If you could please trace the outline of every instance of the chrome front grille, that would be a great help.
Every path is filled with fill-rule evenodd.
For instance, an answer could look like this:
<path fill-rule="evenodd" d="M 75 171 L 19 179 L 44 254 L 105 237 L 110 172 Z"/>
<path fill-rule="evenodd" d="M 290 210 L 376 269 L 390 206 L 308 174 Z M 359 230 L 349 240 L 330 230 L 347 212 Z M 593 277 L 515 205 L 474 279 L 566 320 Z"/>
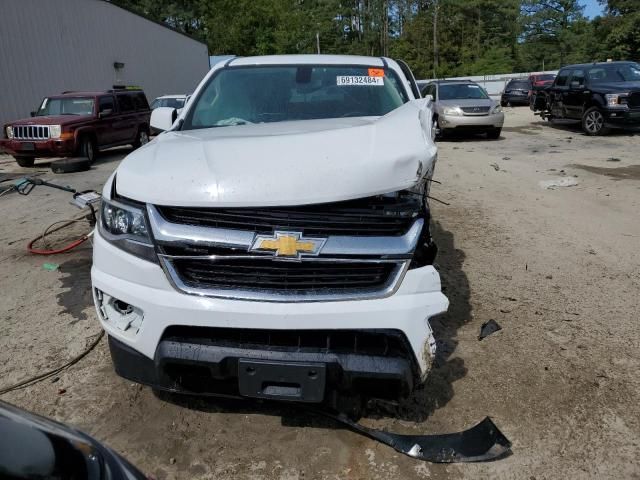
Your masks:
<path fill-rule="evenodd" d="M 20 140 L 45 140 L 50 138 L 49 126 L 45 125 L 16 125 L 18 126 L 13 126 L 14 138 Z"/>
<path fill-rule="evenodd" d="M 349 236 L 331 235 L 322 237 L 324 241 L 320 253 L 293 258 L 282 258 L 273 253 L 258 252 L 252 247 L 257 236 L 252 223 L 247 223 L 246 230 L 221 228 L 169 222 L 156 206 L 147 205 L 151 229 L 156 243 L 161 264 L 175 288 L 189 294 L 238 299 L 283 302 L 330 301 L 385 297 L 395 292 L 408 268 L 424 224 L 424 218 L 413 218 L 404 235 L 374 236 Z M 260 217 L 259 210 L 253 208 L 252 215 Z M 305 233 L 306 238 L 321 238 Z M 271 218 L 268 211 L 264 216 Z M 320 228 L 313 223 L 313 229 Z"/>
<path fill-rule="evenodd" d="M 470 107 L 461 107 L 463 113 L 467 116 L 487 115 L 489 113 L 490 107 L 488 106 L 474 106 Z"/>

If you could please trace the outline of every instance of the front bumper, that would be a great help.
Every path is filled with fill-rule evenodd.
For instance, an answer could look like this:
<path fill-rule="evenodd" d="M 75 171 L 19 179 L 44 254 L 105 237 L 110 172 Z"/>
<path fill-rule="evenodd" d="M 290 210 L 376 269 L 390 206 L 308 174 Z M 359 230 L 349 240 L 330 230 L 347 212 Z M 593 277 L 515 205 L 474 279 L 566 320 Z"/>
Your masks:
<path fill-rule="evenodd" d="M 266 359 L 291 362 L 315 362 L 327 366 L 327 390 L 351 388 L 356 380 L 392 380 L 404 390 L 410 390 L 415 382 L 424 380 L 430 369 L 435 351 L 435 343 L 429 323 L 430 318 L 447 310 L 448 301 L 441 291 L 439 275 L 431 265 L 408 271 L 398 290 L 391 296 L 379 299 L 322 302 L 280 303 L 236 300 L 184 294 L 173 288 L 160 266 L 133 256 L 109 244 L 95 231 L 92 281 L 98 316 L 109 337 L 116 371 L 124 377 L 163 389 L 213 395 L 227 392 L 226 388 L 237 383 L 237 364 L 239 359 Z M 185 339 L 178 341 L 165 335 L 171 327 L 194 327 L 228 329 L 298 331 L 312 330 L 397 331 L 406 341 L 409 356 L 386 358 L 376 356 L 339 355 L 307 351 L 284 355 L 278 352 L 213 345 L 209 342 Z M 101 312 L 101 301 L 97 291 L 132 305 L 141 313 L 142 320 L 135 329 L 122 330 L 115 321 L 105 318 Z M 177 364 L 194 366 L 193 371 L 205 369 L 211 374 L 211 382 L 184 382 L 184 373 L 176 375 L 166 366 Z"/>
<path fill-rule="evenodd" d="M 613 109 L 605 109 L 603 113 L 608 124 L 620 126 L 640 126 L 640 108 L 635 108 L 627 110 Z"/>
<path fill-rule="evenodd" d="M 496 128 L 502 128 L 504 121 L 504 113 L 500 112 L 495 114 L 485 115 L 478 115 L 474 116 L 470 115 L 463 116 L 447 115 L 440 115 L 438 119 L 439 127 L 444 130 L 451 130 L 453 129 L 466 130 L 485 131 Z"/>
<path fill-rule="evenodd" d="M 508 103 L 515 104 L 529 104 L 529 97 L 528 93 L 524 93 L 520 94 L 501 94 L 501 102 L 504 104 Z"/>
<path fill-rule="evenodd" d="M 0 149 L 11 155 L 19 155 L 39 157 L 56 157 L 73 155 L 76 150 L 75 139 L 59 140 L 52 139 L 46 140 L 28 140 L 2 139 L 0 142 Z"/>

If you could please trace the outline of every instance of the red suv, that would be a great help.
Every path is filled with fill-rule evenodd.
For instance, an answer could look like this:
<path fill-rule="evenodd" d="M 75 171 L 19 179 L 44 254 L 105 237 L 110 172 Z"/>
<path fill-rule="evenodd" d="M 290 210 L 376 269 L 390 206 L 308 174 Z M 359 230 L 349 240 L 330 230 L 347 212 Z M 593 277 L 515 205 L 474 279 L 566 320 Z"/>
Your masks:
<path fill-rule="evenodd" d="M 33 166 L 35 157 L 86 156 L 93 162 L 98 151 L 105 148 L 130 144 L 137 147 L 148 142 L 149 138 L 150 109 L 144 92 L 139 89 L 114 88 L 103 92 L 64 92 L 63 94 L 44 98 L 37 111 L 31 113 L 31 118 L 11 122 L 5 125 L 3 129 L 5 138 L 0 139 L 0 149 L 14 156 L 19 165 L 25 167 Z"/>

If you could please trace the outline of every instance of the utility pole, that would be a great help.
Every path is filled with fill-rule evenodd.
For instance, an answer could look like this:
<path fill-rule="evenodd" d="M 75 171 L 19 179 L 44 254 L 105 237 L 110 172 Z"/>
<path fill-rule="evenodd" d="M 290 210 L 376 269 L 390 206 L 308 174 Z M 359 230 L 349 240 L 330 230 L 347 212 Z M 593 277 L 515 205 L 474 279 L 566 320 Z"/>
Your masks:
<path fill-rule="evenodd" d="M 438 0 L 434 0 L 433 5 L 433 52 L 434 56 L 433 65 L 433 79 L 437 78 L 438 63 L 439 57 L 437 30 L 438 20 L 439 2 Z"/>
<path fill-rule="evenodd" d="M 321 53 L 320 48 L 320 41 L 319 32 L 316 32 L 316 38 L 317 54 L 319 54 Z"/>

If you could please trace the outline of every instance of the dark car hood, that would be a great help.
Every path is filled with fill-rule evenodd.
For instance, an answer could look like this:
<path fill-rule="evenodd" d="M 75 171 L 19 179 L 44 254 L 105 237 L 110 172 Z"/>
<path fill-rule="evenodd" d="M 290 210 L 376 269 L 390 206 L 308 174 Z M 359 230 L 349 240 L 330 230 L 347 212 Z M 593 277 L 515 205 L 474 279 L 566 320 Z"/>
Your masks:
<path fill-rule="evenodd" d="M 619 93 L 631 91 L 640 91 L 640 81 L 630 81 L 628 82 L 624 82 L 602 83 L 591 85 L 590 90 L 603 93 Z"/>
<path fill-rule="evenodd" d="M 90 115 L 53 115 L 49 116 L 38 116 L 26 118 L 10 122 L 7 123 L 10 125 L 67 125 L 86 121 L 94 118 Z"/>

